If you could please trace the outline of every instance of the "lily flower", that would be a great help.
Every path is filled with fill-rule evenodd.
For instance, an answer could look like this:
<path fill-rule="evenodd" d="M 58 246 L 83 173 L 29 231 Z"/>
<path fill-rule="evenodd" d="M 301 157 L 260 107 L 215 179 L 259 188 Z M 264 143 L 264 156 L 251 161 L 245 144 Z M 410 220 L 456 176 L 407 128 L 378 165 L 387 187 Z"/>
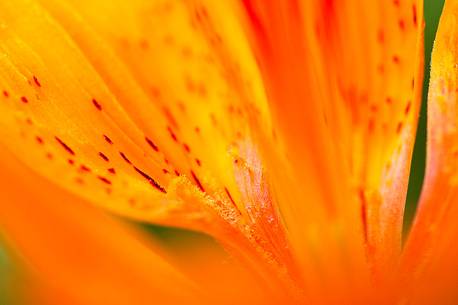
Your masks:
<path fill-rule="evenodd" d="M 405 200 L 421 99 L 423 72 L 423 3 L 416 0 L 363 1 L 355 0 L 226 0 L 13 0 L 0 2 L 0 229 L 28 275 L 26 284 L 16 289 L 25 304 L 283 304 L 453 304 L 456 299 L 458 234 L 456 193 L 457 123 L 458 1 L 447 0 L 433 53 L 428 110 L 428 153 L 426 181 L 416 218 L 405 245 L 401 242 Z M 204 245 L 193 258 L 176 257 L 123 220 L 127 220 L 196 230 L 214 237 L 225 251 Z"/>

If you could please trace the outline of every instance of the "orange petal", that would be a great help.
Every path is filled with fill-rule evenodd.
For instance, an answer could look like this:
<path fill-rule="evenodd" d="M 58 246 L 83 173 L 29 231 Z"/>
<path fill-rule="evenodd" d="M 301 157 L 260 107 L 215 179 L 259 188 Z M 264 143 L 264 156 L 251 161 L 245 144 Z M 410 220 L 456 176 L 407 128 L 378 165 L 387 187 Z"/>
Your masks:
<path fill-rule="evenodd" d="M 296 232 L 299 245 L 306 253 L 311 247 L 304 244 L 306 232 L 303 223 L 315 223 L 320 217 L 324 219 L 319 230 L 321 239 L 326 239 L 326 230 L 342 232 L 349 235 L 333 239 L 355 240 L 356 245 L 364 239 L 368 256 L 378 271 L 396 262 L 400 249 L 403 209 L 420 99 L 422 76 L 422 1 L 306 1 L 267 1 L 241 0 L 246 19 L 248 31 L 253 38 L 253 47 L 259 59 L 280 142 L 285 147 L 280 154 L 292 168 L 295 181 L 285 180 L 281 173 L 276 174 L 275 186 L 289 191 L 280 201 L 281 210 L 292 233 Z M 330 229 L 326 214 L 337 229 Z M 292 196 L 294 186 L 300 189 Z M 277 166 L 282 172 L 286 166 Z M 305 202 L 300 207 L 296 202 Z M 357 233 L 361 227 L 363 234 Z M 324 257 L 327 265 L 330 260 Z"/>
<path fill-rule="evenodd" d="M 1 193 L 0 226 L 8 241 L 19 252 L 26 263 L 25 269 L 33 272 L 35 278 L 40 280 L 40 284 L 54 292 L 52 296 L 63 304 L 126 304 L 132 302 L 136 304 L 150 304 L 154 302 L 170 304 L 180 304 L 203 300 L 193 285 L 153 252 L 154 247 L 141 236 L 83 202 L 73 195 L 56 187 L 53 183 L 45 180 L 20 163 L 2 147 L 0 151 L 2 171 L 0 177 Z"/>
<path fill-rule="evenodd" d="M 446 1 L 440 22 L 432 55 L 431 74 L 428 102 L 427 164 L 425 181 L 417 213 L 404 251 L 403 270 L 409 285 L 425 287 L 429 283 L 437 283 L 428 293 L 417 287 L 414 288 L 421 301 L 421 296 L 425 296 L 424 304 L 440 303 L 434 301 L 436 297 L 450 296 L 456 286 L 457 280 L 456 246 L 451 243 L 456 240 L 458 233 L 456 218 L 458 214 L 457 179 L 458 161 L 458 111 L 457 107 L 458 95 L 458 74 L 457 70 L 458 62 L 458 3 L 454 1 Z M 407 276 L 413 275 L 413 279 Z"/>
<path fill-rule="evenodd" d="M 158 135 L 153 139 L 178 172 L 186 175 L 202 190 L 211 195 L 222 198 L 224 204 L 230 203 L 230 196 L 241 210 L 239 198 L 232 168 L 233 157 L 228 151 L 236 149 L 236 142 L 247 135 L 246 117 L 247 97 L 241 95 L 237 86 L 251 87 L 242 81 L 259 82 L 259 76 L 239 78 L 247 70 L 254 70 L 252 57 L 241 62 L 231 62 L 221 54 L 225 48 L 217 45 L 224 42 L 214 42 L 216 33 L 207 33 L 211 28 L 202 29 L 205 17 L 200 7 L 194 8 L 184 2 L 139 0 L 128 2 L 67 1 L 41 0 L 42 4 L 60 23 L 83 51 L 108 85 L 118 96 L 126 93 L 118 92 L 120 83 L 113 80 L 113 75 L 123 74 L 131 76 L 132 80 L 143 95 L 142 99 L 120 99 L 129 115 L 145 130 Z M 165 127 L 151 126 L 151 121 L 158 116 L 164 119 Z M 253 103 L 262 98 L 251 90 Z M 216 193 L 228 189 L 231 196 Z M 245 45 L 244 57 L 249 57 L 248 49 Z M 100 18 L 99 11 L 104 11 L 104 18 Z M 107 51 L 111 52 L 108 60 L 105 56 Z M 254 111 L 266 112 L 258 107 Z M 146 113 L 156 113 L 154 118 Z M 127 69 L 118 72 L 118 67 Z M 256 70 L 249 73 L 254 75 Z"/>
<path fill-rule="evenodd" d="M 123 215 L 142 220 L 198 229 L 215 235 L 244 256 L 263 276 L 267 285 L 274 287 L 275 281 L 269 273 L 271 262 L 282 274 L 285 264 L 275 241 L 271 241 L 263 228 L 255 227 L 258 218 L 249 216 L 248 207 L 242 202 L 233 165 L 238 155 L 238 142 L 249 141 L 246 112 L 258 114 L 262 119 L 265 109 L 247 101 L 258 100 L 256 91 L 252 100 L 236 90 L 251 92 L 238 68 L 246 65 L 231 63 L 227 48 L 212 45 L 211 40 L 215 33 L 202 33 L 204 24 L 195 29 L 183 20 L 198 19 L 192 5 L 166 5 L 167 1 L 152 2 L 148 1 L 117 2 L 67 1 L 40 0 L 40 6 L 32 1 L 21 0 L 14 5 L 4 4 L 2 17 L 6 26 L 3 50 L 5 71 L 0 83 L 8 92 L 5 98 L 4 138 L 10 148 L 33 168 L 66 188 L 79 193 L 96 204 Z M 261 218 L 278 220 L 278 216 L 271 206 Z M 169 45 L 166 31 L 170 30 L 180 47 Z M 27 70 L 29 82 L 22 80 L 18 71 Z M 247 65 L 253 69 L 254 62 L 251 57 Z M 22 116 L 24 121 L 15 121 L 14 116 Z M 268 258 L 258 263 L 259 255 Z M 249 168 L 243 166 L 243 172 L 248 175 Z M 100 18 L 99 11 L 104 11 L 104 18 Z M 138 39 L 150 36 L 147 42 Z M 60 58 L 67 58 L 63 66 Z M 22 95 L 28 100 L 21 103 Z M 275 231 L 283 234 L 282 227 Z M 44 35 L 35 36 L 37 30 Z M 284 242 L 284 235 L 277 239 Z M 249 54 L 247 45 L 244 54 Z M 163 24 L 160 28 L 155 22 Z"/>
<path fill-rule="evenodd" d="M 39 6 L 32 1 L 22 0 L 1 3 L 0 21 L 3 26 L 1 30 L 0 56 L 0 87 L 2 92 L 1 115 L 0 119 L 2 142 L 31 167 L 59 184 L 112 211 L 138 219 L 184 225 L 190 223 L 195 226 L 208 218 L 207 212 L 182 201 L 174 193 L 173 187 L 185 184 L 185 177 L 176 177 L 174 167 L 155 143 L 156 139 L 149 131 L 155 129 L 167 132 L 167 123 L 158 110 L 151 112 L 149 129 L 143 129 L 135 118 L 123 108 L 129 100 L 138 98 L 146 106 L 149 102 L 129 81 L 128 74 L 124 78 L 122 70 L 115 70 L 115 80 L 120 83 L 125 80 L 126 85 L 118 87 L 116 92 L 112 91 L 114 86 L 108 86 L 62 28 Z M 125 90 L 124 96 L 118 92 Z"/>

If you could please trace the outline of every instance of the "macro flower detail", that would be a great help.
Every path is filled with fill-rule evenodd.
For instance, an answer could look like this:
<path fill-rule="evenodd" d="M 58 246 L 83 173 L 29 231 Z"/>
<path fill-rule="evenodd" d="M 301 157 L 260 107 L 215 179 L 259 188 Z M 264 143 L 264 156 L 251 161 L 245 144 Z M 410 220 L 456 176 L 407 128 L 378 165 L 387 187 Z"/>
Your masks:
<path fill-rule="evenodd" d="M 433 51 L 428 108 L 428 152 L 425 184 L 417 215 L 404 244 L 402 232 L 405 201 L 423 88 L 423 2 L 414 0 L 374 1 L 342 0 L 226 0 L 14 0 L 0 2 L 0 148 L 1 160 L 0 229 L 28 280 L 11 291 L 25 304 L 282 304 L 451 304 L 458 299 L 454 241 L 458 238 L 455 203 L 457 142 L 456 125 L 457 26 L 458 2 L 447 0 Z M 135 223 L 149 223 L 198 231 L 213 237 L 221 247 L 201 246 L 194 257 L 176 256 L 139 230 Z"/>

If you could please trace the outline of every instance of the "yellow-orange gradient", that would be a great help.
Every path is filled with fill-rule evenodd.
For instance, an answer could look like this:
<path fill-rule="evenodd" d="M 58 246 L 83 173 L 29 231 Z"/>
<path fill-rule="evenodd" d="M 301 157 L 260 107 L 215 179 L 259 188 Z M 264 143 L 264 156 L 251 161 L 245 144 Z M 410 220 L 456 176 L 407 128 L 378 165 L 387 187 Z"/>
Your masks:
<path fill-rule="evenodd" d="M 420 104 L 423 75 L 423 6 L 420 0 L 361 1 L 357 0 L 223 0 L 13 0 L 0 2 L 0 201 L 0 227 L 30 277 L 34 287 L 23 287 L 26 303 L 61 304 L 281 304 L 433 304 L 435 299 L 447 305 L 454 282 L 457 263 L 451 263 L 456 252 L 449 243 L 456 238 L 454 193 L 456 161 L 456 1 L 448 1 L 434 52 L 429 111 L 428 177 L 418 216 L 405 250 L 401 246 L 401 233 L 408 176 Z M 122 218 L 201 231 L 216 239 L 223 249 L 203 245 L 196 256 L 176 256 L 123 222 Z M 434 286 L 427 279 L 436 278 Z"/>

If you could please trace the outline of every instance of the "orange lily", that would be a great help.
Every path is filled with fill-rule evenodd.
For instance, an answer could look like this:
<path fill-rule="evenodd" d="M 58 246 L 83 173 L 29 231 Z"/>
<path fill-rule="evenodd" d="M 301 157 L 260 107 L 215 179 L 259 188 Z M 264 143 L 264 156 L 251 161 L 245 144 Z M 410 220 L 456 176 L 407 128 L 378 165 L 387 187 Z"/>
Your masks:
<path fill-rule="evenodd" d="M 456 145 L 456 86 L 458 2 L 447 1 L 435 46 L 429 102 L 429 132 L 427 177 L 419 211 L 405 247 L 401 247 L 402 225 L 407 184 L 421 98 L 423 62 L 423 6 L 421 1 L 310 0 L 306 1 L 241 0 L 216 1 L 208 0 L 16 0 L 0 2 L 0 150 L 1 160 L 0 228 L 30 275 L 31 287 L 20 287 L 27 293 L 24 302 L 47 304 L 232 304 L 236 303 L 271 304 L 451 304 L 456 298 L 456 250 L 449 244 L 457 238 L 455 191 Z M 133 220 L 196 230 L 213 236 L 230 255 L 204 246 L 191 263 L 176 257 L 121 220 L 102 211 Z"/>

